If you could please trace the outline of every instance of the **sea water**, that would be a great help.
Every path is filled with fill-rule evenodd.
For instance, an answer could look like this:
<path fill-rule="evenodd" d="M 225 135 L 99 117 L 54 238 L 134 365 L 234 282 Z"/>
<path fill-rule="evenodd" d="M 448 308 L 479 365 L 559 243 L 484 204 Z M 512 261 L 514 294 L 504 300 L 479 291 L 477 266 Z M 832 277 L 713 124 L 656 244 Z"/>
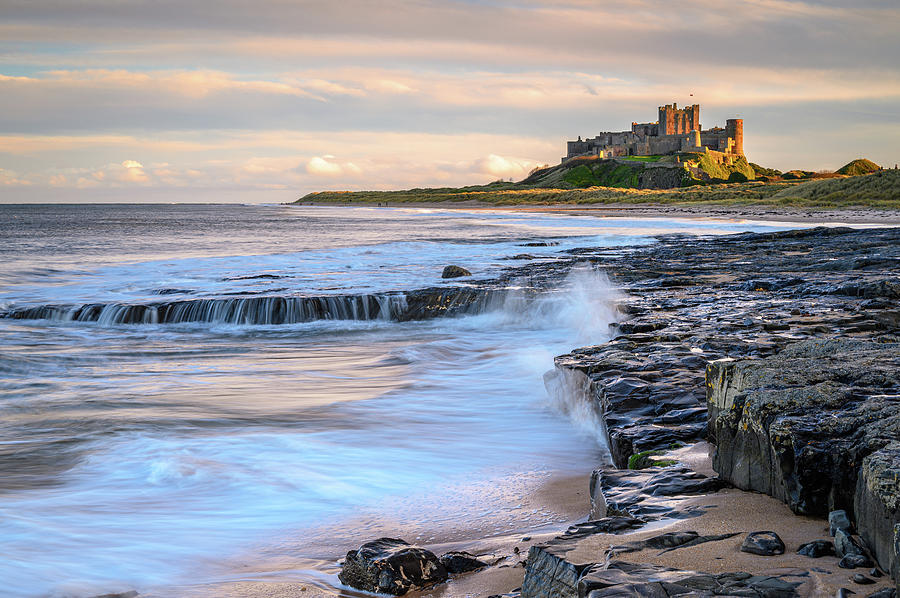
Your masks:
<path fill-rule="evenodd" d="M 500 299 L 477 314 L 399 323 L 386 313 L 364 318 L 337 315 L 273 326 L 262 320 L 211 317 L 171 323 L 72 320 L 67 310 L 87 304 L 114 306 L 198 300 L 323 297 L 371 294 L 398 299 L 417 288 L 466 285 L 470 279 L 441 280 L 442 267 L 453 262 L 472 271 L 474 280 L 492 279 L 517 264 L 565 259 L 574 247 L 601 246 L 615 250 L 654 243 L 655 234 L 715 234 L 786 227 L 760 223 L 603 218 L 541 213 L 418 209 L 200 205 L 0 206 L 0 313 L 50 306 L 47 319 L 0 319 L 0 578 L 5 596 L 86 596 L 134 588 L 151 596 L 274 574 L 336 588 L 335 563 L 340 554 L 382 534 L 419 542 L 497 535 L 562 524 L 566 517 L 547 508 L 535 508 L 527 497 L 554 475 L 586 472 L 606 458 L 603 438 L 578 398 L 548 392 L 542 380 L 558 353 L 607 340 L 619 292 L 598 266 L 578 266 L 539 296 L 524 294 L 513 279 Z"/>

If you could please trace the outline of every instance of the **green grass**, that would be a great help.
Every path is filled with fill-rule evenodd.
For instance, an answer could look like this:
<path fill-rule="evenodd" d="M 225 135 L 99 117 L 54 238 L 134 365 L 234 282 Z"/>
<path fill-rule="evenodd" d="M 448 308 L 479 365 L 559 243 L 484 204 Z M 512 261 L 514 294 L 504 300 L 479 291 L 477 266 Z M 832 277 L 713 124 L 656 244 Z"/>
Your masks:
<path fill-rule="evenodd" d="M 633 165 L 623 164 L 607 160 L 600 160 L 591 162 L 578 164 L 568 169 L 562 177 L 561 181 L 574 188 L 602 187 L 625 188 L 637 188 L 640 184 L 640 175 L 644 169 L 643 164 L 637 163 Z"/>
<path fill-rule="evenodd" d="M 818 179 L 784 189 L 772 196 L 772 200 L 781 202 L 785 205 L 795 204 L 800 205 L 812 205 L 820 207 L 838 207 L 852 205 L 863 205 L 875 207 L 900 207 L 900 170 L 882 170 L 869 175 L 845 178 Z"/>
<path fill-rule="evenodd" d="M 856 176 L 868 174 L 875 172 L 881 169 L 879 165 L 865 158 L 860 158 L 852 161 L 842 167 L 836 171 L 839 174 L 851 176 Z"/>
<path fill-rule="evenodd" d="M 599 183 L 593 171 L 586 165 L 581 164 L 568 171 L 563 177 L 563 181 L 577 188 L 582 188 L 599 185 Z"/>
<path fill-rule="evenodd" d="M 631 156 L 623 157 L 623 159 L 631 161 L 648 162 L 659 162 L 663 156 L 659 155 L 648 155 L 646 156 Z"/>
<path fill-rule="evenodd" d="M 463 202 L 500 206 L 535 205 L 671 204 L 676 205 L 759 205 L 822 208 L 861 206 L 889 209 L 900 209 L 900 170 L 886 170 L 860 177 L 767 182 L 726 183 L 657 190 L 625 188 L 624 183 L 634 183 L 632 169 L 643 168 L 638 163 L 634 166 L 586 161 L 580 165 L 588 168 L 592 176 L 607 181 L 604 185 L 572 189 L 568 184 L 545 188 L 515 183 L 505 183 L 457 188 L 413 189 L 400 191 L 322 192 L 308 194 L 295 203 L 370 204 L 386 203 L 391 204 Z M 565 170 L 557 170 L 561 184 Z M 597 172 L 589 169 L 595 164 Z"/>
<path fill-rule="evenodd" d="M 762 176 L 771 177 L 779 177 L 783 174 L 781 171 L 776 169 L 766 168 L 754 163 L 749 163 L 749 166 L 753 169 L 754 173 L 757 178 Z"/>
<path fill-rule="evenodd" d="M 643 469 L 650 467 L 665 467 L 677 464 L 677 461 L 670 459 L 652 459 L 653 456 L 664 454 L 664 451 L 658 450 L 648 450 L 630 456 L 628 462 L 628 469 L 636 470 Z"/>
<path fill-rule="evenodd" d="M 685 155 L 686 159 L 689 156 L 693 158 L 697 165 L 714 180 L 718 181 L 741 182 L 755 179 L 756 175 L 754 170 L 743 156 L 736 158 L 731 165 L 721 164 L 716 161 L 708 153 L 700 153 L 696 154 Z"/>

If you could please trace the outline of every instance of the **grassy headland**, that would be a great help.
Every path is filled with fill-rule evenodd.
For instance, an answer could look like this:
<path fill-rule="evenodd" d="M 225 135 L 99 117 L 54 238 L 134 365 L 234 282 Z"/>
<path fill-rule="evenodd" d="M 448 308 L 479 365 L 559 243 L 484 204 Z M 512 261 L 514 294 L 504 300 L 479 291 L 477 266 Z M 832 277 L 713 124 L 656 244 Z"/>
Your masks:
<path fill-rule="evenodd" d="M 570 204 L 575 205 L 605 204 L 756 205 L 825 208 L 861 206 L 900 210 L 900 170 L 878 170 L 870 174 L 849 177 L 831 173 L 821 175 L 809 174 L 804 178 L 781 177 L 772 171 L 759 180 L 739 182 L 714 182 L 719 176 L 704 184 L 691 181 L 672 188 L 658 189 L 636 188 L 647 171 L 635 170 L 669 157 L 647 156 L 633 162 L 635 166 L 604 160 L 571 160 L 562 165 L 537 171 L 519 183 L 500 181 L 486 185 L 451 188 L 421 188 L 397 191 L 329 191 L 310 193 L 293 203 L 301 204 L 390 204 L 427 203 L 472 203 L 501 206 Z M 759 167 L 743 161 L 736 169 L 724 174 L 734 181 L 744 177 L 731 174 L 748 168 L 752 176 Z M 667 176 L 684 177 L 681 168 L 654 168 Z"/>

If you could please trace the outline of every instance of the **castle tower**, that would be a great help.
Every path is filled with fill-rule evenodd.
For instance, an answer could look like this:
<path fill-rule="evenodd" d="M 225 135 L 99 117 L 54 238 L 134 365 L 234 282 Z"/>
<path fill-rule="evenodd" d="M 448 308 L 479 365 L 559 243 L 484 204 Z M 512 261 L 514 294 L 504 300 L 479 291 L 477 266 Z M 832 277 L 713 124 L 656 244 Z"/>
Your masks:
<path fill-rule="evenodd" d="M 658 132 L 659 135 L 680 135 L 689 133 L 694 130 L 700 130 L 699 103 L 679 110 L 676 103 L 672 104 L 658 107 Z"/>
<path fill-rule="evenodd" d="M 734 153 L 738 155 L 744 155 L 743 146 L 743 119 L 728 119 L 726 122 L 726 136 L 734 140 Z"/>

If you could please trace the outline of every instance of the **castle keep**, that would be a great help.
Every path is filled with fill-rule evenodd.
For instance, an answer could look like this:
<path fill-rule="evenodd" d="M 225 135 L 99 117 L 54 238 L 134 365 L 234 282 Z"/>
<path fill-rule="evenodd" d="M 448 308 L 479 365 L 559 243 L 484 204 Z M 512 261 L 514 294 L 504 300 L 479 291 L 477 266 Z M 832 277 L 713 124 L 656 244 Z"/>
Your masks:
<path fill-rule="evenodd" d="M 718 127 L 702 130 L 700 123 L 700 108 L 699 104 L 680 109 L 674 104 L 658 107 L 658 121 L 651 123 L 632 123 L 631 130 L 622 132 L 603 132 L 592 138 L 567 142 L 567 154 L 563 161 L 577 156 L 594 155 L 603 158 L 672 154 L 682 152 L 707 153 L 719 163 L 731 164 L 734 158 L 743 155 L 743 119 L 727 119 L 725 128 Z"/>

